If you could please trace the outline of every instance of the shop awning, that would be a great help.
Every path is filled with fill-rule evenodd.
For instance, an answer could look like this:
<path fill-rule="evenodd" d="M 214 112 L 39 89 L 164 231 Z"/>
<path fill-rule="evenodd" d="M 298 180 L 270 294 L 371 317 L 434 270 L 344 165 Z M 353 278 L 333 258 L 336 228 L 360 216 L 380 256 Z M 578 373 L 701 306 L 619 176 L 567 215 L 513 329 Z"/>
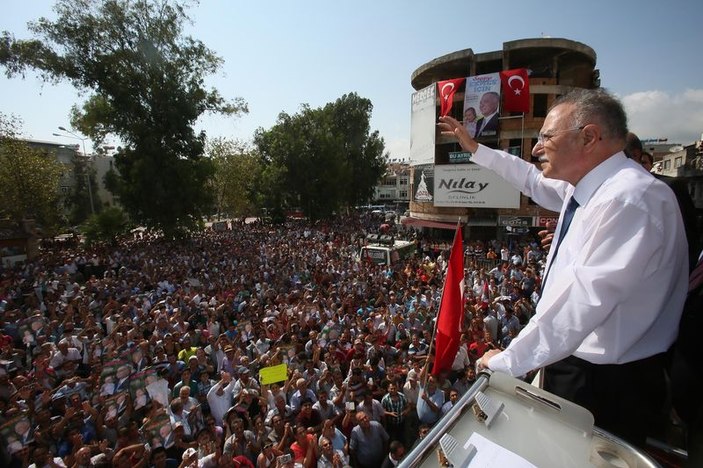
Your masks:
<path fill-rule="evenodd" d="M 456 229 L 456 224 L 422 219 L 410 217 L 406 217 L 401 219 L 401 224 L 411 226 L 432 228 L 454 230 Z"/>

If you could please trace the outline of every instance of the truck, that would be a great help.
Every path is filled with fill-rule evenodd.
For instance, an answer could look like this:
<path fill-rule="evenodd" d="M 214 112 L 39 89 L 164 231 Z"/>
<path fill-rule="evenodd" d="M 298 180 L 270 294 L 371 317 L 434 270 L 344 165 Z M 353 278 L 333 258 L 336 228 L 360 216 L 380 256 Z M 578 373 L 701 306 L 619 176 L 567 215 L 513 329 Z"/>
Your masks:
<path fill-rule="evenodd" d="M 378 240 L 372 241 L 361 247 L 359 254 L 360 261 L 369 261 L 381 265 L 392 265 L 409 258 L 415 255 L 417 247 L 415 242 L 406 240 L 383 239 L 390 236 L 381 236 Z"/>

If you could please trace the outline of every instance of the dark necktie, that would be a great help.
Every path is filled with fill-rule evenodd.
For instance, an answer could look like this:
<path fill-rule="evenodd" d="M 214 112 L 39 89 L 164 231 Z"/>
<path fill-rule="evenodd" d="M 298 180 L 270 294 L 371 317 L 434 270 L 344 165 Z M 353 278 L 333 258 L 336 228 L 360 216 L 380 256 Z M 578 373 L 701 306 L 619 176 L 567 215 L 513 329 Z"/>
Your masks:
<path fill-rule="evenodd" d="M 575 212 L 579 205 L 573 196 L 572 196 L 563 215 L 563 218 L 558 240 L 556 245 L 554 249 L 553 255 L 547 271 L 544 276 L 542 284 L 546 284 L 546 279 L 551 268 L 554 263 L 559 250 L 560 245 L 564 238 L 568 230 L 572 220 Z"/>

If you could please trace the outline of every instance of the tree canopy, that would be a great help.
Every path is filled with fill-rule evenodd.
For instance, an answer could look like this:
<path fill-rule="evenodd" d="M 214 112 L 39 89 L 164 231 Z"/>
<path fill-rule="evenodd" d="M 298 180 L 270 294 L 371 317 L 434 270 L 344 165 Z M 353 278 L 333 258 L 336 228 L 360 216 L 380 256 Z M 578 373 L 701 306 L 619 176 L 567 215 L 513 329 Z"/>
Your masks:
<path fill-rule="evenodd" d="M 126 232 L 128 225 L 128 221 L 120 208 L 116 207 L 109 207 L 96 214 L 91 216 L 82 226 L 82 230 L 89 244 L 100 241 L 115 244 L 118 236 Z"/>
<path fill-rule="evenodd" d="M 257 129 L 254 139 L 262 158 L 262 171 L 259 185 L 264 206 L 271 209 L 299 207 L 311 219 L 329 216 L 341 208 L 365 203 L 371 196 L 375 185 L 384 173 L 385 167 L 384 143 L 377 131 L 370 132 L 370 119 L 373 106 L 369 100 L 350 93 L 321 108 L 313 109 L 304 104 L 299 113 L 292 116 L 285 113 L 280 114 L 276 124 L 269 130 Z"/>
<path fill-rule="evenodd" d="M 208 141 L 206 154 L 213 160 L 215 167 L 215 173 L 212 179 L 218 213 L 234 217 L 243 217 L 256 213 L 257 191 L 256 187 L 260 170 L 260 161 L 255 152 L 242 142 L 220 138 Z"/>
<path fill-rule="evenodd" d="M 125 145 L 115 156 L 117 172 L 112 184 L 121 203 L 134 221 L 171 233 L 196 226 L 213 208 L 213 193 L 208 181 L 214 173 L 213 161 L 204 157 L 205 133 L 196 134 L 192 127 L 204 112 L 235 114 L 248 111 L 243 99 L 227 101 L 215 90 L 205 88 L 204 78 L 218 70 L 222 60 L 201 42 L 183 34 L 184 23 L 189 20 L 185 11 L 192 2 L 183 0 L 59 0 L 54 8 L 58 18 L 52 21 L 42 17 L 28 26 L 36 39 L 17 41 L 11 33 L 3 32 L 0 42 L 0 64 L 4 65 L 8 76 L 23 74 L 29 69 L 38 71 L 48 81 L 68 80 L 77 88 L 88 93 L 88 97 L 81 107 L 73 107 L 71 121 L 73 126 L 99 143 L 108 135 L 116 135 Z"/>
<path fill-rule="evenodd" d="M 59 190 L 59 184 L 64 168 L 56 159 L 54 155 L 32 147 L 19 138 L 20 121 L 0 114 L 0 216 L 6 216 L 20 226 L 23 218 L 32 218 L 45 228 L 55 227 L 59 222 L 61 196 Z"/>

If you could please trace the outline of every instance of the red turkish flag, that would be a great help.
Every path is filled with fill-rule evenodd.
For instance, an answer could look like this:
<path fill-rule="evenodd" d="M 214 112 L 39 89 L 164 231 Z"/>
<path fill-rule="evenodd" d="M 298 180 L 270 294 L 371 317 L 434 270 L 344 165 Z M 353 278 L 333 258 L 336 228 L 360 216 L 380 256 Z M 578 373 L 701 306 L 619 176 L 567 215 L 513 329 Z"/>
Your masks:
<path fill-rule="evenodd" d="M 508 112 L 529 112 L 530 106 L 529 78 L 527 68 L 516 69 L 501 71 L 500 74 L 502 86 L 503 106 L 502 110 Z"/>
<path fill-rule="evenodd" d="M 437 82 L 438 89 L 438 93 L 440 97 L 440 116 L 445 116 L 450 112 L 452 107 L 454 94 L 465 81 L 465 78 L 459 78 Z"/>
<path fill-rule="evenodd" d="M 437 319 L 435 342 L 436 353 L 432 371 L 432 375 L 437 375 L 443 371 L 450 370 L 460 345 L 460 331 L 462 324 L 464 305 L 464 256 L 461 225 L 457 225 L 444 284 L 440 308 Z"/>

